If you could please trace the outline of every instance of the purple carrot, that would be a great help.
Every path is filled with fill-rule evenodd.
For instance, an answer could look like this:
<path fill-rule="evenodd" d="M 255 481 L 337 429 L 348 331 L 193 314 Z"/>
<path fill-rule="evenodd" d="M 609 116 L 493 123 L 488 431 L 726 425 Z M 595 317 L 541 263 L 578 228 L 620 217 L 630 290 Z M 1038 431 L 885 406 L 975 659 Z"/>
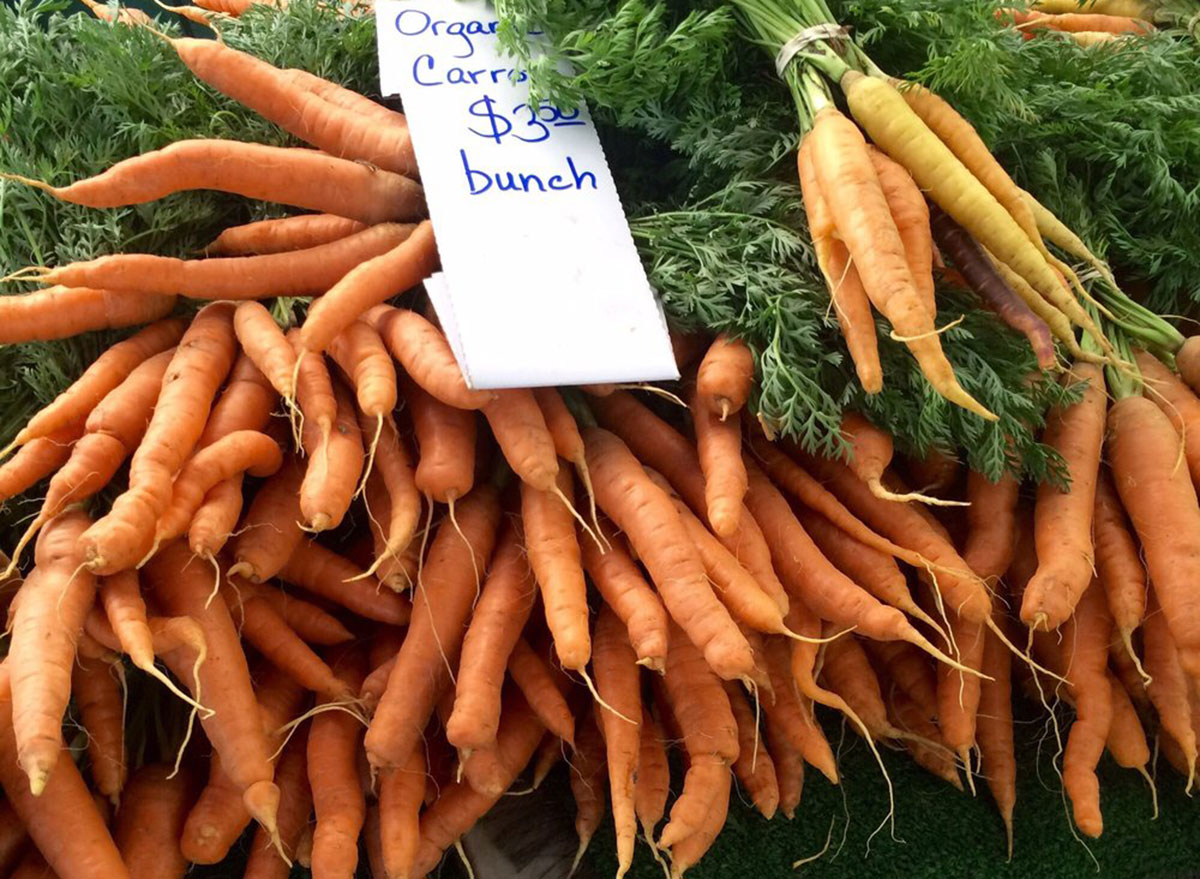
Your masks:
<path fill-rule="evenodd" d="M 1027 337 L 1042 369 L 1050 369 L 1056 365 L 1056 355 L 1052 333 L 1048 325 L 1039 318 L 999 274 L 976 240 L 962 227 L 935 205 L 931 205 L 931 226 L 934 237 L 940 249 L 951 258 L 970 287 L 984 302 L 994 310 L 1006 325 Z"/>

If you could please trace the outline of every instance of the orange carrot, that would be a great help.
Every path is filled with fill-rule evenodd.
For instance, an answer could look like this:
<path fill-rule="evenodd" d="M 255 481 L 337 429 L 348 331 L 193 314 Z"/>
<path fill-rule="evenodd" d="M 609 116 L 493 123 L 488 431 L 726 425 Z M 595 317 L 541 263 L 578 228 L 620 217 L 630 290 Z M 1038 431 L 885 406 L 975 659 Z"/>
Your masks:
<path fill-rule="evenodd" d="M 400 385 L 413 422 L 419 453 L 415 474 L 415 484 L 422 494 L 440 503 L 449 503 L 469 493 L 474 483 L 476 432 L 476 419 L 471 411 L 451 407 L 430 395 L 405 376 L 400 376 Z"/>
<path fill-rule="evenodd" d="M 1144 772 L 1151 758 L 1151 753 L 1140 719 L 1128 693 L 1117 678 L 1110 671 L 1108 676 L 1112 698 L 1113 715 L 1106 746 L 1116 762 L 1124 768 L 1137 769 Z"/>
<path fill-rule="evenodd" d="M 606 518 L 600 521 L 599 533 L 608 549 L 603 552 L 595 542 L 585 540 L 580 544 L 583 565 L 608 607 L 612 609 L 626 626 L 639 663 L 660 672 L 664 669 L 668 636 L 667 632 L 668 616 L 659 597 L 650 586 L 618 537 L 616 530 Z"/>
<path fill-rule="evenodd" d="M 71 458 L 74 444 L 83 433 L 84 427 L 83 422 L 75 422 L 56 432 L 43 437 L 38 437 L 24 444 L 12 458 L 0 466 L 0 503 L 24 492 L 61 467 Z"/>
<path fill-rule="evenodd" d="M 255 199 L 337 214 L 370 224 L 415 219 L 425 212 L 424 194 L 420 184 L 400 174 L 369 168 L 362 164 L 312 150 L 279 147 L 221 139 L 178 140 L 163 149 L 151 151 L 117 163 L 99 175 L 61 187 L 10 175 L 5 176 L 38 188 L 63 201 L 95 208 L 111 208 L 145 203 L 187 190 L 216 190 Z"/>
<path fill-rule="evenodd" d="M 902 241 L 906 261 L 919 296 L 931 315 L 937 314 L 932 271 L 933 259 L 933 242 L 930 224 L 930 213 L 923 194 L 904 167 L 873 147 L 869 147 L 868 151 L 890 211 Z"/>
<path fill-rule="evenodd" d="M 964 560 L 979 577 L 989 584 L 999 580 L 1007 571 L 1013 555 L 1015 536 L 1015 514 L 1020 486 L 1018 480 L 1006 473 L 995 483 L 973 470 L 968 473 L 967 498 L 970 504 L 966 511 L 967 535 L 962 555 Z"/>
<path fill-rule="evenodd" d="M 493 399 L 493 392 L 469 389 L 447 340 L 438 328 L 416 312 L 384 305 L 378 305 L 366 311 L 362 318 L 380 333 L 392 354 L 419 387 L 446 405 L 461 409 L 480 409 Z"/>
<path fill-rule="evenodd" d="M 878 600 L 930 625 L 936 629 L 928 615 L 913 599 L 906 578 L 894 558 L 859 542 L 823 517 L 806 509 L 795 510 L 800 523 L 823 555 L 840 571 Z"/>
<path fill-rule="evenodd" d="M 670 851 L 672 879 L 680 879 L 685 871 L 699 861 L 708 850 L 725 825 L 729 806 L 732 777 L 728 770 L 723 770 L 714 780 L 716 789 L 713 793 L 713 808 L 704 816 L 695 833 L 672 846 Z"/>
<path fill-rule="evenodd" d="M 882 391 L 883 378 L 878 349 L 877 333 L 870 302 L 858 271 L 844 242 L 838 234 L 829 205 L 822 192 L 813 161 L 813 138 L 803 137 L 797 153 L 797 167 L 806 215 L 817 262 L 831 297 L 831 301 L 861 385 L 869 395 Z"/>
<path fill-rule="evenodd" d="M 522 638 L 517 641 L 508 659 L 507 669 L 512 680 L 547 731 L 569 744 L 574 746 L 575 728 L 575 719 L 557 683 L 554 671 L 546 660 Z"/>
<path fill-rule="evenodd" d="M 905 747 L 917 765 L 961 791 L 962 783 L 954 760 L 948 748 L 942 746 L 937 725 L 923 713 L 907 694 L 900 690 L 893 690 L 888 693 L 887 704 L 889 720 L 896 729 L 912 735 L 904 741 Z"/>
<path fill-rule="evenodd" d="M 1189 768 L 1187 786 L 1189 791 L 1193 783 L 1197 756 L 1197 734 L 1191 724 L 1188 688 L 1189 682 L 1179 657 L 1179 652 L 1167 619 L 1158 606 L 1159 594 L 1156 583 L 1149 597 L 1148 611 L 1144 623 L 1144 664 L 1151 681 L 1145 688 L 1157 713 L 1161 728 L 1180 746 Z"/>
<path fill-rule="evenodd" d="M 63 743 L 61 729 L 71 690 L 71 676 L 76 654 L 76 643 L 95 597 L 97 579 L 81 568 L 78 541 L 91 522 L 83 512 L 70 510 L 44 527 L 37 541 L 34 572 L 25 580 L 18 596 L 7 663 L 12 670 L 12 726 L 19 766 L 27 774 L 32 795 L 41 795 L 58 762 Z"/>
<path fill-rule="evenodd" d="M 1111 689 L 1107 677 L 1108 644 L 1112 634 L 1112 621 L 1102 587 L 1095 580 L 1084 594 L 1063 632 L 1063 650 L 1068 686 L 1076 705 L 1076 717 L 1067 740 L 1063 766 L 1064 785 L 1073 807 L 1075 823 L 1083 833 L 1093 837 L 1100 836 L 1103 825 L 1099 804 L 1100 792 L 1095 770 L 1104 749 L 1112 719 Z"/>
<path fill-rule="evenodd" d="M 569 784 L 576 807 L 575 828 L 579 842 L 574 864 L 579 863 L 604 816 L 606 802 L 604 779 L 606 759 L 605 744 L 594 713 L 589 713 L 583 719 L 573 761 L 570 766 Z"/>
<path fill-rule="evenodd" d="M 611 709 L 598 712 L 605 747 L 617 844 L 618 867 L 617 876 L 622 877 L 631 866 L 637 833 L 637 820 L 635 808 L 635 784 L 640 746 L 640 723 L 642 708 L 637 657 L 630 644 L 628 632 L 617 615 L 604 605 L 597 617 L 593 658 L 594 675 L 598 694 Z M 633 724 L 623 718 L 635 719 Z"/>
<path fill-rule="evenodd" d="M 1097 486 L 1094 520 L 1094 537 L 1097 575 L 1106 593 L 1109 608 L 1114 624 L 1129 655 L 1133 658 L 1132 634 L 1141 624 L 1146 612 L 1147 574 L 1141 560 L 1139 548 L 1130 530 L 1130 526 L 1110 474 L 1102 470 Z"/>
<path fill-rule="evenodd" d="M 872 669 L 860 642 L 854 636 L 846 636 L 835 640 L 826 645 L 821 672 L 822 677 L 827 686 L 853 708 L 872 738 L 893 738 L 897 732 L 889 721 L 878 678 Z"/>
<path fill-rule="evenodd" d="M 261 827 L 257 830 L 252 841 L 243 879 L 287 879 L 291 872 L 291 863 L 304 826 L 308 824 L 312 808 L 312 796 L 306 769 L 306 758 L 308 729 L 302 725 L 286 746 L 278 762 L 277 777 L 281 796 L 278 819 L 278 832 L 268 832 Z"/>
<path fill-rule="evenodd" d="M 370 308 L 406 291 L 427 278 L 436 269 L 438 258 L 432 223 L 425 221 L 416 227 L 410 236 L 387 251 L 364 261 L 348 272 L 322 296 L 313 302 L 301 330 L 301 341 L 306 351 L 313 352 L 326 350 L 337 335 Z"/>
<path fill-rule="evenodd" d="M 343 699 L 351 695 L 345 684 L 316 653 L 312 651 L 265 600 L 253 594 L 241 595 L 227 583 L 222 590 L 222 596 L 237 624 L 243 640 L 277 668 L 283 671 L 307 689 L 330 699 Z"/>
<path fill-rule="evenodd" d="M 416 169 L 415 158 L 406 123 L 400 115 L 387 125 L 377 111 L 363 113 L 364 98 L 347 94 L 347 90 L 300 71 L 280 70 L 251 55 L 214 41 L 188 38 L 169 41 L 183 62 L 201 80 L 325 153 L 361 161 L 402 174 L 413 174 Z"/>
<path fill-rule="evenodd" d="M 308 740 L 307 769 L 316 820 L 312 838 L 312 869 L 317 876 L 353 879 L 358 861 L 358 839 L 365 820 L 366 802 L 359 774 L 358 756 L 360 752 L 362 728 L 357 718 L 339 711 L 317 714 L 311 721 Z M 360 690 L 365 672 L 365 656 L 361 650 L 348 649 L 335 652 L 330 657 L 334 671 L 347 693 Z"/>
<path fill-rule="evenodd" d="M 196 511 L 188 528 L 189 547 L 200 557 L 211 559 L 221 552 L 236 526 L 242 510 L 244 474 L 238 474 L 217 484 L 206 493 L 200 506 Z"/>
<path fill-rule="evenodd" d="M 1037 540 L 1038 570 L 1026 588 L 1021 607 L 1021 619 L 1028 626 L 1046 630 L 1058 628 L 1069 616 L 1091 579 L 1094 563 L 1092 528 L 1097 479 L 1107 406 L 1103 374 L 1099 366 L 1084 363 L 1075 365 L 1076 378 L 1088 380 L 1089 385 L 1082 400 L 1066 409 L 1052 411 L 1042 440 L 1063 455 L 1071 482 L 1069 491 L 1064 491 L 1047 482 L 1039 487 L 1035 518 Z"/>
<path fill-rule="evenodd" d="M 722 334 L 713 343 L 706 353 L 700 365 L 697 376 L 697 400 L 722 421 L 741 410 L 748 400 L 753 384 L 755 366 L 752 352 L 745 342 Z"/>
<path fill-rule="evenodd" d="M 256 301 L 244 301 L 237 306 L 234 316 L 234 328 L 238 341 L 246 355 L 269 381 L 277 393 L 286 399 L 291 399 L 295 392 L 293 385 L 295 369 L 296 354 L 271 314 L 262 304 Z"/>
<path fill-rule="evenodd" d="M 245 807 L 270 834 L 276 833 L 276 814 L 279 804 L 279 790 L 272 781 L 269 744 L 260 725 L 252 682 L 234 623 L 224 602 L 210 601 L 211 579 L 204 565 L 191 557 L 185 545 L 177 541 L 164 546 L 145 568 L 156 600 L 172 615 L 192 617 L 201 625 L 208 648 L 207 659 L 198 671 L 199 683 L 204 701 L 216 713 L 201 719 L 206 733 L 230 777 L 242 791 Z"/>
<path fill-rule="evenodd" d="M 306 421 L 303 432 L 305 449 L 309 456 L 309 464 L 300 486 L 300 508 L 303 520 L 311 530 L 319 532 L 338 527 L 349 510 L 366 461 L 362 433 L 359 427 L 354 402 L 349 393 L 339 382 L 334 385 L 337 414 L 333 428 L 327 436 L 323 436 L 319 427 Z"/>
<path fill-rule="evenodd" d="M 293 374 L 295 400 L 306 424 L 312 422 L 318 426 L 322 439 L 328 438 L 337 417 L 337 401 L 334 395 L 331 376 L 325 358 L 321 356 L 303 356 L 298 328 L 288 330 L 285 337 L 291 345 L 296 357 Z"/>
<path fill-rule="evenodd" d="M 747 487 L 747 478 L 741 456 L 740 419 L 721 419 L 710 411 L 707 404 L 695 392 L 689 400 L 696 437 L 698 455 L 705 480 L 707 520 L 713 531 L 723 537 L 733 537 L 738 532 L 739 520 Z"/>
<path fill-rule="evenodd" d="M 363 435 L 379 436 L 373 443 L 375 457 L 373 474 L 377 474 L 379 487 L 387 497 L 387 514 L 381 522 L 385 553 L 377 553 L 377 561 L 385 556 L 395 559 L 401 556 L 412 540 L 421 516 L 421 496 L 415 481 L 415 471 L 408 449 L 400 437 L 390 410 L 375 419 L 370 418 L 365 412 L 360 413 L 359 422 Z"/>
<path fill-rule="evenodd" d="M 1149 577 L 1169 625 L 1181 665 L 1190 678 L 1200 681 L 1200 610 L 1197 593 L 1191 586 L 1200 574 L 1196 569 L 1200 548 L 1193 550 L 1200 535 L 1200 511 L 1195 490 L 1182 462 L 1180 441 L 1167 416 L 1145 397 L 1125 397 L 1113 405 L 1108 419 L 1110 464 L 1118 492 L 1140 540 Z"/>
<path fill-rule="evenodd" d="M 984 647 L 982 669 L 987 678 L 982 681 L 977 721 L 976 739 L 980 752 L 982 776 L 986 779 L 1005 826 L 1010 859 L 1012 850 L 1012 819 L 1017 796 L 1016 779 L 1017 770 L 1014 749 L 1011 683 L 1012 656 L 993 631 L 986 631 L 984 635 Z"/>
<path fill-rule="evenodd" d="M 1022 33 L 1047 29 L 1072 33 L 1145 34 L 1154 30 L 1154 25 L 1147 21 L 1123 15 L 1114 15 L 1095 13 L 1069 13 L 1048 14 L 1030 9 L 996 9 L 996 18 L 1010 19 Z"/>
<path fill-rule="evenodd" d="M 206 256 L 226 256 L 259 255 L 296 251 L 337 241 L 363 230 L 368 226 L 364 222 L 330 214 L 308 214 L 259 221 L 225 229 L 203 251 Z"/>
<path fill-rule="evenodd" d="M 10 703 L 5 699 L 0 704 L 0 782 L 12 807 L 26 828 L 33 843 L 46 854 L 53 870 L 62 879 L 130 879 L 130 873 L 124 864 L 101 815 L 69 753 L 57 762 L 57 770 L 49 778 L 40 794 L 35 796 L 29 789 L 27 776 L 17 763 L 17 748 L 9 713 Z"/>
<path fill-rule="evenodd" d="M 116 806 L 119 802 L 126 779 L 124 724 L 124 700 L 117 676 L 124 677 L 120 664 L 103 659 L 81 656 L 77 657 L 72 676 L 72 692 L 83 727 L 87 733 L 92 779 L 97 792 L 105 796 Z"/>
<path fill-rule="evenodd" d="M 670 784 L 669 769 L 664 734 L 661 724 L 650 714 L 647 706 L 643 706 L 642 722 L 640 728 L 638 763 L 634 793 L 635 811 L 644 836 L 648 841 L 652 839 L 655 828 L 665 813 Z"/>
<path fill-rule="evenodd" d="M 789 742 L 804 758 L 834 784 L 838 783 L 839 777 L 835 759 L 822 730 L 813 717 L 811 703 L 804 697 L 798 694 L 791 678 L 790 659 L 787 643 L 778 638 L 767 638 L 765 648 L 765 658 L 775 696 L 774 702 L 767 701 L 763 710 L 777 725 L 777 729 L 787 735 Z"/>
<path fill-rule="evenodd" d="M 924 654 L 911 645 L 901 642 L 866 641 L 863 645 L 872 659 L 872 664 L 880 673 L 880 678 L 886 678 L 890 684 L 904 692 L 914 704 L 930 718 L 936 717 L 938 713 L 937 679 L 935 669 Z"/>
<path fill-rule="evenodd" d="M 228 303 L 216 303 L 201 310 L 185 334 L 163 380 L 163 388 L 143 440 L 131 459 L 128 489 L 114 501 L 111 511 L 95 523 L 82 538 L 82 551 L 90 569 L 102 574 L 120 571 L 137 563 L 152 546 L 157 519 L 171 502 L 171 483 L 201 436 L 217 389 L 233 365 L 235 342 L 232 325 L 233 306 Z"/>
<path fill-rule="evenodd" d="M 406 877 L 410 875 L 420 844 L 420 814 L 423 796 L 427 785 L 427 773 L 424 749 L 418 746 L 403 766 L 382 772 L 379 782 L 379 802 L 381 830 L 381 853 L 385 868 L 383 875 L 389 877 Z"/>
<path fill-rule="evenodd" d="M 970 753 L 975 744 L 977 717 L 981 695 L 981 677 L 956 670 L 939 663 L 937 667 L 938 724 L 943 742 L 962 759 L 964 765 L 970 765 Z M 947 616 L 952 638 L 959 651 L 958 661 L 969 668 L 981 670 L 985 645 L 986 627 L 968 621 L 953 611 L 947 610 Z"/>
<path fill-rule="evenodd" d="M 235 564 L 229 570 L 230 575 L 243 574 L 254 582 L 261 582 L 274 576 L 283 568 L 288 558 L 303 539 L 298 494 L 304 471 L 295 457 L 289 457 L 280 470 L 259 489 L 248 510 L 237 533 L 232 539 Z"/>
<path fill-rule="evenodd" d="M 458 509 L 457 524 L 444 520 L 437 532 L 418 585 L 411 624 L 365 738 L 367 754 L 373 768 L 388 769 L 403 765 L 419 741 L 440 693 L 445 690 L 451 679 L 450 670 L 458 660 L 464 635 L 463 629 L 478 590 L 475 572 L 485 570 L 494 546 L 500 516 L 499 501 L 495 488 L 485 484 L 468 496 Z"/>
<path fill-rule="evenodd" d="M 147 254 L 119 254 L 63 265 L 40 272 L 37 279 L 48 284 L 104 287 L 129 296 L 175 294 L 199 300 L 234 300 L 265 299 L 284 296 L 319 296 L 329 290 L 358 265 L 395 249 L 414 235 L 414 225 L 382 223 L 339 241 L 291 253 L 255 256 L 190 260 Z"/>
<path fill-rule="evenodd" d="M 531 390 L 524 389 L 509 389 L 495 392 L 495 397 L 482 409 L 499 447 L 509 465 L 521 480 L 539 491 L 554 493 L 559 469 L 553 439 Z"/>
<path fill-rule="evenodd" d="M 1148 352 L 1138 350 L 1134 356 L 1145 385 L 1145 396 L 1152 400 L 1168 415 L 1182 439 L 1189 469 L 1194 483 L 1200 476 L 1200 400 L 1186 384 L 1159 360 Z"/>
<path fill-rule="evenodd" d="M 174 346 L 184 333 L 186 323 L 178 318 L 158 322 L 145 328 L 129 338 L 110 347 L 69 387 L 50 404 L 33 416 L 25 427 L 20 430 L 4 452 L 37 438 L 47 436 L 85 418 L 107 394 L 123 382 L 138 365 L 153 356 Z"/>
<path fill-rule="evenodd" d="M 653 483 L 629 450 L 616 436 L 597 428 L 588 428 L 584 432 L 589 467 L 594 477 L 598 504 L 627 535 L 658 588 L 668 611 L 702 652 L 710 665 L 723 679 L 737 679 L 752 672 L 753 660 L 749 646 L 708 584 L 703 565 L 669 496 Z"/>
<path fill-rule="evenodd" d="M 453 711 L 446 726 L 446 737 L 456 749 L 469 752 L 494 742 L 500 720 L 501 689 L 508 660 L 532 611 L 537 591 L 518 531 L 509 525 L 499 539 L 495 559 L 483 585 L 463 643 L 457 676 Z"/>
<path fill-rule="evenodd" d="M 25 294 L 5 296 L 0 301 L 0 345 L 67 338 L 87 332 L 147 324 L 165 317 L 173 311 L 177 299 L 173 294 L 136 298 L 120 295 L 108 290 L 85 288 L 53 287 Z"/>
<path fill-rule="evenodd" d="M 114 837 L 121 855 L 132 875 L 160 877 L 164 879 L 185 879 L 189 865 L 178 848 L 187 812 L 196 788 L 194 774 L 186 767 L 179 773 L 174 773 L 171 766 L 160 764 L 146 764 L 132 774 L 127 785 L 117 814 Z"/>
<path fill-rule="evenodd" d="M 577 671 L 586 668 L 591 652 L 586 587 L 579 543 L 569 505 L 572 501 L 573 483 L 569 470 L 559 470 L 556 480 L 557 493 L 539 490 L 523 480 L 521 487 L 521 503 L 528 559 L 541 593 L 547 624 L 552 635 L 559 663 L 566 669 Z"/>
<path fill-rule="evenodd" d="M 308 643 L 321 646 L 337 646 L 353 639 L 354 635 L 336 617 L 314 604 L 269 585 L 254 584 L 227 574 L 228 578 L 238 591 L 251 593 L 269 604 L 290 627 Z"/>
<path fill-rule="evenodd" d="M 802 797 L 804 778 L 804 759 L 798 750 L 791 745 L 786 734 L 777 720 L 768 715 L 765 720 L 768 747 L 772 762 L 775 768 L 779 790 L 779 810 L 789 820 L 793 819 Z"/>
<path fill-rule="evenodd" d="M 779 788 L 773 761 L 760 737 L 756 717 L 743 691 L 733 682 L 725 682 L 725 688 L 738 726 L 739 744 L 739 755 L 733 766 L 733 772 L 757 811 L 770 821 L 779 806 Z"/>
<path fill-rule="evenodd" d="M 377 582 L 362 576 L 364 572 L 347 559 L 314 542 L 302 541 L 293 552 L 279 574 L 282 579 L 320 597 L 346 608 L 361 617 L 393 625 L 405 625 L 412 615 L 412 607 L 404 597 L 381 589 Z"/>
<path fill-rule="evenodd" d="M 822 618 L 844 627 L 854 627 L 865 636 L 883 640 L 905 640 L 939 657 L 939 652 L 910 624 L 898 609 L 883 604 L 853 582 L 827 560 L 802 527 L 783 496 L 757 466 L 747 461 L 751 489 L 747 498 L 750 510 L 764 528 L 777 570 L 792 593 Z"/>

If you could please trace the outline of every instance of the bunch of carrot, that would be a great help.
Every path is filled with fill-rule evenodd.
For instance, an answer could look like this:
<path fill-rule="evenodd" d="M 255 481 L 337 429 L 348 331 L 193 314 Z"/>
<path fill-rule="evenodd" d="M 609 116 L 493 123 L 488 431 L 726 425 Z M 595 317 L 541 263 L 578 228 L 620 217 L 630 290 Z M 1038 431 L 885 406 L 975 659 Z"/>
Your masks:
<path fill-rule="evenodd" d="M 1086 307 L 1096 301 L 1067 263 L 1048 248 L 1050 244 L 1067 257 L 1100 266 L 1101 276 L 1111 282 L 1111 273 L 1062 222 L 1011 179 L 970 123 L 946 101 L 923 86 L 888 77 L 836 23 L 824 0 L 738 0 L 737 6 L 762 43 L 777 53 L 776 67 L 790 89 L 798 109 L 802 133 L 798 154 L 799 177 L 814 249 L 862 387 L 871 395 L 882 390 L 883 380 L 873 310 L 891 325 L 891 338 L 908 346 L 934 391 L 984 418 L 994 417 L 960 385 L 939 341 L 952 324 L 938 328 L 934 270 L 952 260 L 956 271 L 1004 323 L 1027 337 L 1042 369 L 1057 368 L 1056 343 L 1075 360 L 1113 361 L 1114 350 Z M 1113 282 L 1116 307 L 1099 306 L 1106 317 L 1128 302 Z M 830 83 L 838 85 L 850 113 L 845 115 L 834 101 Z M 1097 342 L 1096 350 L 1084 350 L 1076 334 L 1081 329 Z"/>
<path fill-rule="evenodd" d="M 1122 37 L 1145 35 L 1155 30 L 1153 6 L 1137 0 L 1065 0 L 1065 2 L 1037 2 L 1027 9 L 1013 8 L 1000 8 L 995 11 L 997 20 L 1015 26 L 1025 40 L 1034 38 L 1039 32 L 1058 32 L 1082 46 L 1102 45 Z"/>

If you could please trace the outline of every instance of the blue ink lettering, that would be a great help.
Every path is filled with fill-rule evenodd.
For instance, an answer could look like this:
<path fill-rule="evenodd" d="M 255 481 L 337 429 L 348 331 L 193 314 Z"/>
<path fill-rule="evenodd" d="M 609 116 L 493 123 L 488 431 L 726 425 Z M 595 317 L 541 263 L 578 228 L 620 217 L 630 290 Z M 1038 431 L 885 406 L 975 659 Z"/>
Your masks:
<path fill-rule="evenodd" d="M 479 195 L 488 191 L 492 185 L 492 180 L 490 175 L 483 172 L 472 169 L 469 163 L 466 151 L 460 149 L 460 153 L 467 178 L 469 189 L 471 195 Z M 482 179 L 483 183 L 479 186 L 475 185 L 479 179 Z"/>
<path fill-rule="evenodd" d="M 523 173 L 520 176 L 522 187 L 526 192 L 532 191 L 529 183 L 534 182 L 541 192 L 547 192 L 546 187 L 542 180 L 536 175 Z"/>
<path fill-rule="evenodd" d="M 583 189 L 583 185 L 586 180 L 590 179 L 592 190 L 598 190 L 598 183 L 595 174 L 589 171 L 579 172 L 572 157 L 567 157 L 568 166 L 574 177 L 575 185 L 575 189 Z"/>
<path fill-rule="evenodd" d="M 435 60 L 433 56 L 428 54 L 423 54 L 418 56 L 414 61 L 412 71 L 412 75 L 414 82 L 418 85 L 426 87 L 435 86 L 444 84 L 442 80 L 424 80 L 421 75 L 422 64 L 429 72 L 435 71 Z"/>
<path fill-rule="evenodd" d="M 571 178 L 557 173 L 544 180 L 539 174 L 505 170 L 493 172 L 481 170 L 471 166 L 466 150 L 459 150 L 468 186 L 469 194 L 473 196 L 485 194 L 494 189 L 499 192 L 533 193 L 540 192 L 583 191 L 589 183 L 593 190 L 599 189 L 596 175 L 589 171 L 580 171 L 572 157 L 566 159 Z"/>

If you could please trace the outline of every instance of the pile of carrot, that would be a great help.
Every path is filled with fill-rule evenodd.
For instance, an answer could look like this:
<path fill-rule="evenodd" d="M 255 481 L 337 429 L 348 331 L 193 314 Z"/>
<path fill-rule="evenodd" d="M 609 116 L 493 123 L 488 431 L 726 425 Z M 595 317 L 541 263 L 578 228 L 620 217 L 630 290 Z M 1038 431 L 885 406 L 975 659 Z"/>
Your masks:
<path fill-rule="evenodd" d="M 999 8 L 994 12 L 997 20 L 1014 26 L 1027 41 L 1040 33 L 1057 32 L 1082 46 L 1102 45 L 1123 37 L 1139 36 L 1154 32 L 1154 6 L 1141 0 L 1042 0 L 1026 8 Z"/>
<path fill-rule="evenodd" d="M 820 457 L 766 435 L 753 417 L 755 353 L 735 338 L 675 337 L 686 412 L 611 386 L 483 391 L 468 386 L 441 331 L 411 293 L 438 263 L 403 116 L 301 71 L 282 71 L 215 41 L 171 41 L 194 74 L 317 149 L 292 149 L 219 141 L 185 141 L 64 187 L 26 180 L 54 196 L 99 208 L 135 204 L 187 189 L 214 188 L 314 212 L 226 229 L 198 260 L 124 254 L 24 273 L 54 286 L 1 300 L 9 343 L 136 326 L 18 432 L 0 467 L 0 500 L 49 483 L 7 570 L 8 651 L 0 670 L 0 875 L 95 879 L 186 875 L 190 863 L 218 864 L 254 824 L 247 879 L 283 878 L 298 861 L 319 879 L 355 876 L 361 839 L 374 877 L 426 876 L 508 790 L 536 786 L 562 761 L 569 773 L 582 858 L 611 802 L 620 877 L 643 842 L 678 877 L 701 860 L 723 828 L 735 784 L 764 816 L 796 814 L 807 764 L 836 784 L 840 771 L 820 720 L 843 719 L 871 747 L 903 747 L 916 763 L 958 789 L 986 778 L 1011 839 L 1016 791 L 1012 711 L 1014 681 L 1044 703 L 1069 702 L 1075 718 L 1062 745 L 1061 774 L 1077 827 L 1093 837 L 1103 828 L 1096 764 L 1104 750 L 1149 778 L 1149 730 L 1191 786 L 1200 732 L 1200 631 L 1193 599 L 1200 525 L 1194 478 L 1200 478 L 1200 356 L 1184 344 L 1173 368 L 1146 353 L 1104 352 L 1096 323 L 1064 381 L 1087 380 L 1080 401 L 1051 415 L 1044 438 L 1064 459 L 1072 490 L 1043 484 L 1027 502 L 1014 478 L 991 483 L 942 454 L 900 461 L 891 437 L 857 414 L 844 419 L 845 457 Z M 880 226 L 854 207 L 874 200 L 878 219 L 925 205 L 913 179 L 829 104 L 801 148 L 801 170 L 829 204 L 828 266 L 914 276 L 899 234 L 892 266 L 868 267 L 877 238 L 855 240 L 855 230 Z M 202 731 L 179 742 L 176 762 L 132 764 L 122 687 L 134 668 L 160 684 Z M 931 373 L 938 356 L 931 300 L 908 283 L 890 299 L 871 297 Z M 313 295 L 301 324 L 284 326 L 260 299 Z M 859 120 L 893 92 L 846 75 Z M 1050 269 L 1030 236 L 1019 248 L 1031 273 Z M 77 724 L 87 731 L 87 754 L 74 754 L 63 733 Z M 1005 187 L 1007 209 L 1035 222 L 1022 193 Z M 904 93 L 932 113 L 933 95 Z M 670 749 L 684 768 L 672 787 Z"/>

